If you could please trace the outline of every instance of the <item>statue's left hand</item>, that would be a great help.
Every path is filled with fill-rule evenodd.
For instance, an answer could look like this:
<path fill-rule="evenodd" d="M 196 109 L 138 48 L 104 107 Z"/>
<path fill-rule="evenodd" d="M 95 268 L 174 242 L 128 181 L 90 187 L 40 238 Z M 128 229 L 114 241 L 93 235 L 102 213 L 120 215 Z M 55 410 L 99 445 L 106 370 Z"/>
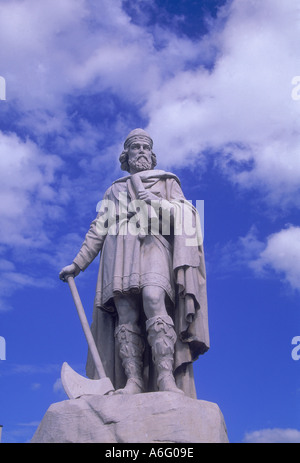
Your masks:
<path fill-rule="evenodd" d="M 154 194 L 150 192 L 151 191 L 144 189 L 146 190 L 139 191 L 137 196 L 139 200 L 143 200 L 149 204 L 150 204 L 151 201 L 158 201 L 160 198 Z"/>

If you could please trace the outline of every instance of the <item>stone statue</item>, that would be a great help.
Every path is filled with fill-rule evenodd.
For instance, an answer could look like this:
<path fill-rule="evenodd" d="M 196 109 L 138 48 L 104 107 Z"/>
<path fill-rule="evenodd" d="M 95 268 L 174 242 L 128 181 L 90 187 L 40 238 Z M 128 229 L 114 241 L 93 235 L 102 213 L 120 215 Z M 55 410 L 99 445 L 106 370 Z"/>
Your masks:
<path fill-rule="evenodd" d="M 202 239 L 197 210 L 184 197 L 179 180 L 175 175 L 155 168 L 156 156 L 152 150 L 153 140 L 143 129 L 134 129 L 126 138 L 123 151 L 120 157 L 121 168 L 131 174 L 115 181 L 107 190 L 99 206 L 97 217 L 92 223 L 83 243 L 72 264 L 64 267 L 60 273 L 62 281 L 69 275 L 76 276 L 87 268 L 97 255 L 101 254 L 91 329 L 106 371 L 116 390 L 113 394 L 134 394 L 153 391 L 169 391 L 183 393 L 196 399 L 196 393 L 193 374 L 193 362 L 209 348 L 209 340 L 207 314 L 206 279 Z M 87 360 L 87 374 L 91 379 L 96 376 L 90 353 Z"/>

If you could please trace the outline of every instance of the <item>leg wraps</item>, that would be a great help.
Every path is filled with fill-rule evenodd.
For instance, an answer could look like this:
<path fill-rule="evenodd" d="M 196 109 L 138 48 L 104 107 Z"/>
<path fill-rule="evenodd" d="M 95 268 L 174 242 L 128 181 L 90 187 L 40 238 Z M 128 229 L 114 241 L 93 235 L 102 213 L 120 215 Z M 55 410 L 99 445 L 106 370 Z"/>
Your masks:
<path fill-rule="evenodd" d="M 174 381 L 173 373 L 174 357 L 174 348 L 177 337 L 174 328 L 173 320 L 168 316 L 158 316 L 148 319 L 146 322 L 146 329 L 148 333 L 148 341 L 152 349 L 152 356 L 157 372 L 158 377 L 157 382 L 159 387 L 160 383 L 163 378 L 169 377 L 172 382 Z"/>
<path fill-rule="evenodd" d="M 143 390 L 143 384 L 142 373 L 143 363 L 142 358 L 144 350 L 144 341 L 141 335 L 141 331 L 137 325 L 128 323 L 120 325 L 116 328 L 115 335 L 119 343 L 120 348 L 119 353 L 126 376 L 128 380 L 132 380 Z"/>

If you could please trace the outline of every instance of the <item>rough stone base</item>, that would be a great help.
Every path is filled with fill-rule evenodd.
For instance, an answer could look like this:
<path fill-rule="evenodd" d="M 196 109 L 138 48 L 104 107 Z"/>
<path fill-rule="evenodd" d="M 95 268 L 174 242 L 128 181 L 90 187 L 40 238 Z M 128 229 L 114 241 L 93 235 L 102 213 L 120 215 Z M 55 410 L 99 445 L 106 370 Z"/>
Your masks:
<path fill-rule="evenodd" d="M 197 400 L 171 392 L 155 392 L 151 393 L 124 396 L 120 395 L 102 396 L 85 396 L 78 399 L 64 401 L 52 404 L 47 411 L 31 441 L 33 443 L 163 443 L 227 443 L 228 439 L 223 416 L 217 404 L 201 400 Z"/>

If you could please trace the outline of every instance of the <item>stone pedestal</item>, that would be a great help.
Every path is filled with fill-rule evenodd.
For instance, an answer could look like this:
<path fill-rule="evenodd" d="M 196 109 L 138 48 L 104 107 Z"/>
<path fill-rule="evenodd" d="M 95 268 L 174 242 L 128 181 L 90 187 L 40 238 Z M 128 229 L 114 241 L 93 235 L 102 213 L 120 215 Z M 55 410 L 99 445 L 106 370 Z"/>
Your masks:
<path fill-rule="evenodd" d="M 223 416 L 217 404 L 201 400 L 195 400 L 180 394 L 169 392 L 156 392 L 135 395 L 85 396 L 78 399 L 64 401 L 52 404 L 47 411 L 32 439 L 31 443 L 227 443 L 228 439 Z"/>

